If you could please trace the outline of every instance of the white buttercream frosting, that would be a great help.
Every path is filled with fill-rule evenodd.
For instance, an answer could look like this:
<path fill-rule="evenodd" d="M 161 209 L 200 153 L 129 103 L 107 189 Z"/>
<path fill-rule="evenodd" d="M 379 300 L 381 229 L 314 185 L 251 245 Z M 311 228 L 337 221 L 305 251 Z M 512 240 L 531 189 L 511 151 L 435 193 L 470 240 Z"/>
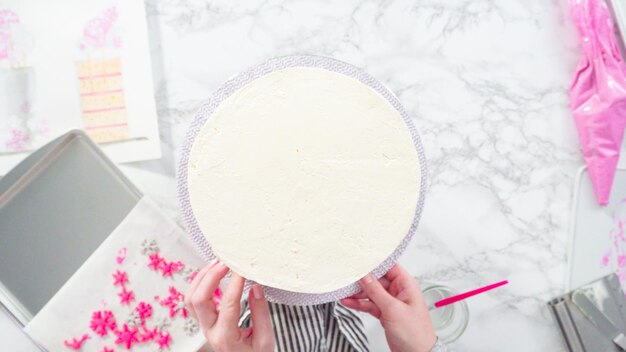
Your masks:
<path fill-rule="evenodd" d="M 194 216 L 216 256 L 234 271 L 249 279 L 265 285 L 295 292 L 324 293 L 349 285 L 372 270 L 391 254 L 408 232 L 413 220 L 421 186 L 419 160 L 408 128 L 399 113 L 378 93 L 353 78 L 320 68 L 295 67 L 272 72 L 249 83 L 231 96 L 218 107 L 199 132 L 193 144 L 188 165 L 188 188 Z"/>

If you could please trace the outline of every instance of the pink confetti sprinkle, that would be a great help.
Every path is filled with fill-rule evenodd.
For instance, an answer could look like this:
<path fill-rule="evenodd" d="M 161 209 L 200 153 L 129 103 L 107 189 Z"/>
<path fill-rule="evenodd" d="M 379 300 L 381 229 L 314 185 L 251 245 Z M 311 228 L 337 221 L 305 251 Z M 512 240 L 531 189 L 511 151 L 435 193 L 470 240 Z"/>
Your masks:
<path fill-rule="evenodd" d="M 132 300 L 133 302 L 135 298 L 132 290 L 126 290 L 125 286 L 124 288 L 123 286 L 122 290 L 118 295 L 120 298 L 120 304 L 124 304 L 129 305 Z"/>
<path fill-rule="evenodd" d="M 117 324 L 114 316 L 112 312 L 107 310 L 108 311 L 96 311 L 92 313 L 92 317 L 90 323 L 90 328 L 97 334 L 101 336 L 106 336 L 109 330 L 113 331 L 117 328 Z"/>
<path fill-rule="evenodd" d="M 124 261 L 126 257 L 127 253 L 127 249 L 125 246 L 118 251 L 118 256 L 116 257 L 116 261 L 118 264 L 122 264 Z"/>
<path fill-rule="evenodd" d="M 166 332 L 167 333 L 158 333 L 158 335 L 155 339 L 155 340 L 159 345 L 159 349 L 167 348 L 171 347 L 169 345 L 171 342 L 171 336 L 170 334 Z"/>
<path fill-rule="evenodd" d="M 119 345 L 125 345 L 126 349 L 131 349 L 133 343 L 139 342 L 137 335 L 139 332 L 136 327 L 129 328 L 127 324 L 123 324 L 123 330 L 118 330 L 114 332 L 117 337 L 115 343 Z"/>
<path fill-rule="evenodd" d="M 158 301 L 160 297 L 158 296 L 160 295 L 156 295 L 153 297 L 155 301 L 156 299 Z"/>
<path fill-rule="evenodd" d="M 166 298 L 160 301 L 160 305 L 169 308 L 169 314 L 171 318 L 175 317 L 179 311 L 181 314 L 185 319 L 188 315 L 188 312 L 184 306 L 184 295 L 178 291 L 177 291 L 175 287 L 171 286 L 170 285 L 169 290 L 170 295 Z"/>
<path fill-rule="evenodd" d="M 124 288 L 126 283 L 128 282 L 128 277 L 126 272 L 124 271 L 117 270 L 116 273 L 113 274 L 114 282 L 114 286 L 120 286 Z"/>
<path fill-rule="evenodd" d="M 140 318 L 144 320 L 152 316 L 153 309 L 151 305 L 142 301 L 142 302 L 139 303 L 135 309 L 138 313 Z"/>
<path fill-rule="evenodd" d="M 82 346 L 90 337 L 88 334 L 84 334 L 79 338 L 73 337 L 71 341 L 64 340 L 64 344 L 69 348 L 75 350 L 80 350 Z"/>
<path fill-rule="evenodd" d="M 149 255 L 150 264 L 149 262 L 148 267 L 149 267 L 154 270 L 159 270 L 164 262 L 163 257 L 162 259 L 156 251 L 155 253 Z"/>
<path fill-rule="evenodd" d="M 114 349 L 110 348 L 106 346 L 104 346 L 103 350 L 100 352 L 115 352 Z"/>

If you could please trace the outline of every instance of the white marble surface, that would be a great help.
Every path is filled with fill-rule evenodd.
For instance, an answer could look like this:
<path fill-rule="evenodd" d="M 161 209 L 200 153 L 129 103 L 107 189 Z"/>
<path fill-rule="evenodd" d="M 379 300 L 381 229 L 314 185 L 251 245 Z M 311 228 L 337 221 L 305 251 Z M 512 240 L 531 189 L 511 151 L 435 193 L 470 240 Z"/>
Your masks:
<path fill-rule="evenodd" d="M 567 229 L 574 177 L 581 160 L 566 93 L 579 55 L 577 40 L 564 1 L 524 0 L 312 1 L 204 1 L 152 0 L 147 3 L 164 160 L 136 164 L 123 168 L 144 191 L 158 200 L 173 215 L 177 215 L 174 176 L 178 148 L 196 108 L 227 78 L 250 66 L 274 56 L 293 54 L 319 54 L 343 60 L 365 69 L 395 92 L 412 116 L 423 137 L 429 168 L 429 188 L 424 214 L 414 240 L 400 262 L 423 281 L 441 283 L 463 290 L 506 278 L 512 282 L 507 287 L 468 301 L 471 317 L 467 331 L 455 345 L 458 351 L 558 351 L 564 349 L 545 302 L 563 290 L 566 260 Z M 372 320 L 367 321 L 374 351 L 386 350 L 383 336 Z"/>
<path fill-rule="evenodd" d="M 423 137 L 429 168 L 429 190 L 419 231 L 400 262 L 423 281 L 441 283 L 462 290 L 505 279 L 512 281 L 509 286 L 468 301 L 471 317 L 468 329 L 454 347 L 460 351 L 556 351 L 565 350 L 544 302 L 564 289 L 567 231 L 575 171 L 582 162 L 566 93 L 579 55 L 576 36 L 566 9 L 566 1 L 526 0 L 438 0 L 248 1 L 148 0 L 147 8 L 164 159 L 122 166 L 124 170 L 138 186 L 160 203 L 173 216 L 177 216 L 174 175 L 177 153 L 187 127 L 200 103 L 231 75 L 273 56 L 292 54 L 319 54 L 343 60 L 365 69 L 395 92 L 412 116 Z M 367 321 L 373 351 L 386 351 L 383 334 L 373 321 Z"/>

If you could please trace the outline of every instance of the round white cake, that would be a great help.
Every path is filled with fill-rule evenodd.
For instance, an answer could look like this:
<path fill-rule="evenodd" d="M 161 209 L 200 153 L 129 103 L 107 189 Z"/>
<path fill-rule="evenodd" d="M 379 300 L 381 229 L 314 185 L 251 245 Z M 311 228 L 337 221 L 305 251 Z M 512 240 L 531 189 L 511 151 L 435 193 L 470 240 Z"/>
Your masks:
<path fill-rule="evenodd" d="M 214 254 L 235 272 L 260 284 L 294 292 L 309 293 L 326 293 L 351 284 L 371 271 L 390 255 L 408 233 L 414 218 L 420 191 L 420 161 L 409 130 L 398 111 L 381 95 L 366 85 L 348 76 L 320 68 L 294 67 L 272 72 L 249 83 L 229 97 L 218 107 L 200 130 L 192 146 L 188 164 L 188 190 L 193 213 Z"/>

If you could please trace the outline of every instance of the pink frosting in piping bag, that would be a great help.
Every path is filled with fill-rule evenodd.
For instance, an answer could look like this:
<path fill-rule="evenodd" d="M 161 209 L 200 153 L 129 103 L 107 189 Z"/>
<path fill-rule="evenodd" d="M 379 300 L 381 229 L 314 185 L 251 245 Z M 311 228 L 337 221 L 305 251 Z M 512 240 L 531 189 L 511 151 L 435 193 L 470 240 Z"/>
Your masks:
<path fill-rule="evenodd" d="M 607 7 L 603 0 L 570 0 L 569 6 L 572 18 L 577 28 L 583 55 L 577 67 L 575 75 L 570 87 L 570 102 L 582 149 L 598 204 L 603 205 L 608 204 L 612 185 L 619 157 L 626 120 L 626 68 L 615 40 L 614 27 Z"/>

